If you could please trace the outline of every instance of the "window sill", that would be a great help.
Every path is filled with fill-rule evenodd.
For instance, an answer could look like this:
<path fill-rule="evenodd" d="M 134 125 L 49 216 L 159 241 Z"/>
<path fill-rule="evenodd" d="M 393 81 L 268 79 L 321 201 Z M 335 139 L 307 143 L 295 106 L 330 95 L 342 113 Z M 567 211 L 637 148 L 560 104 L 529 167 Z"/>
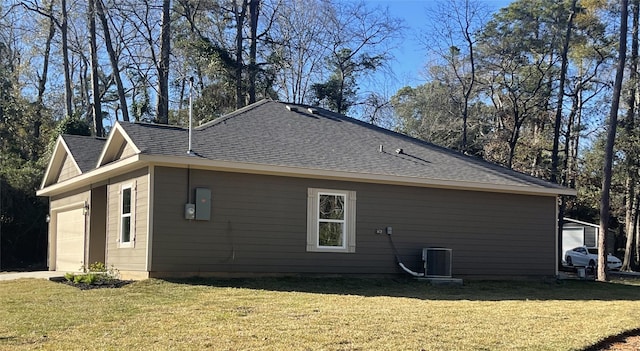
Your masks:
<path fill-rule="evenodd" d="M 348 248 L 341 248 L 321 247 L 308 247 L 306 252 L 316 252 L 337 253 L 355 253 L 355 248 L 350 249 Z"/>

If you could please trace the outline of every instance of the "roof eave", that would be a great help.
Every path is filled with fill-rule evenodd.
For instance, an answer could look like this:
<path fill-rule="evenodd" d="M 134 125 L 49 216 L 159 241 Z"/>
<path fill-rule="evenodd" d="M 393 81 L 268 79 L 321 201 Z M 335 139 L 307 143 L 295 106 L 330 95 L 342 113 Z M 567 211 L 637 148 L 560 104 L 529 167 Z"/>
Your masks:
<path fill-rule="evenodd" d="M 111 177 L 151 164 L 158 166 L 179 167 L 194 167 L 204 169 L 231 172 L 294 177 L 337 180 L 408 186 L 426 187 L 448 189 L 544 196 L 555 196 L 562 195 L 573 196 L 577 194 L 576 190 L 567 188 L 553 188 L 500 185 L 476 182 L 468 182 L 401 176 L 316 169 L 226 161 L 212 160 L 191 156 L 168 156 L 137 154 L 130 157 L 108 164 L 65 181 L 48 186 L 37 191 L 37 196 L 51 196 L 82 187 L 101 182 Z"/>
<path fill-rule="evenodd" d="M 375 183 L 397 185 L 440 188 L 475 191 L 494 192 L 544 196 L 556 196 L 561 195 L 576 196 L 576 190 L 567 188 L 519 186 L 501 185 L 477 182 L 469 182 L 390 175 L 304 168 L 228 161 L 212 160 L 191 156 L 176 156 L 140 155 L 140 160 L 150 164 L 161 166 L 195 167 L 212 170 L 232 172 L 299 177 Z"/>
<path fill-rule="evenodd" d="M 578 220 L 566 217 L 563 217 L 563 220 L 566 221 L 574 223 L 588 226 L 596 228 L 599 228 L 599 224 L 590 223 L 583 221 Z"/>
<path fill-rule="evenodd" d="M 93 184 L 98 183 L 116 175 L 128 172 L 145 166 L 140 160 L 139 154 L 137 154 L 127 158 L 108 164 L 102 166 L 59 183 L 56 183 L 41 189 L 36 192 L 36 196 L 52 196 Z"/>

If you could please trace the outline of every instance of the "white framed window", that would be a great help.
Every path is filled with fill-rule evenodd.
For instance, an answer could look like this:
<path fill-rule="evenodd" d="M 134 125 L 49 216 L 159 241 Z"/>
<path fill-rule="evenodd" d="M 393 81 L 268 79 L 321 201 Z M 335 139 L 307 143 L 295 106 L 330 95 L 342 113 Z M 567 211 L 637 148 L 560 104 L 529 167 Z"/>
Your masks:
<path fill-rule="evenodd" d="M 354 191 L 308 188 L 307 220 L 307 251 L 320 252 L 327 252 L 350 253 L 355 252 L 356 234 L 355 226 L 356 214 L 356 192 Z"/>
<path fill-rule="evenodd" d="M 119 235 L 119 247 L 133 247 L 135 235 L 134 227 L 135 228 L 134 214 L 135 204 L 134 188 L 131 184 L 121 185 L 120 194 L 120 201 L 119 214 L 120 218 Z"/>

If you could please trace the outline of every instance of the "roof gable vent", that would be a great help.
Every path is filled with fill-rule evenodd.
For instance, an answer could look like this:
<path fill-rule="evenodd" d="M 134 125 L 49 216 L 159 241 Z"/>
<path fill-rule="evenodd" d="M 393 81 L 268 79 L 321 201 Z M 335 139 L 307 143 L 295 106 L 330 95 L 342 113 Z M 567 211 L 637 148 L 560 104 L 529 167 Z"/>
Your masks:
<path fill-rule="evenodd" d="M 298 108 L 294 106 L 288 105 L 285 106 L 287 110 L 296 112 L 297 110 L 298 112 Z"/>

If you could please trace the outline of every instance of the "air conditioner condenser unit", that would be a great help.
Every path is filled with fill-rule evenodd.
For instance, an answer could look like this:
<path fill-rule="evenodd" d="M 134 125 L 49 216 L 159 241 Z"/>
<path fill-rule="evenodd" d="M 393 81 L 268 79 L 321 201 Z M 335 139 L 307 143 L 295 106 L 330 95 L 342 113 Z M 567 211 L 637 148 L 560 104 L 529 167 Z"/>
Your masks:
<path fill-rule="evenodd" d="M 422 255 L 424 266 L 424 271 L 425 277 L 438 278 L 448 278 L 452 277 L 452 249 L 446 248 L 430 247 L 432 248 L 423 248 Z"/>

